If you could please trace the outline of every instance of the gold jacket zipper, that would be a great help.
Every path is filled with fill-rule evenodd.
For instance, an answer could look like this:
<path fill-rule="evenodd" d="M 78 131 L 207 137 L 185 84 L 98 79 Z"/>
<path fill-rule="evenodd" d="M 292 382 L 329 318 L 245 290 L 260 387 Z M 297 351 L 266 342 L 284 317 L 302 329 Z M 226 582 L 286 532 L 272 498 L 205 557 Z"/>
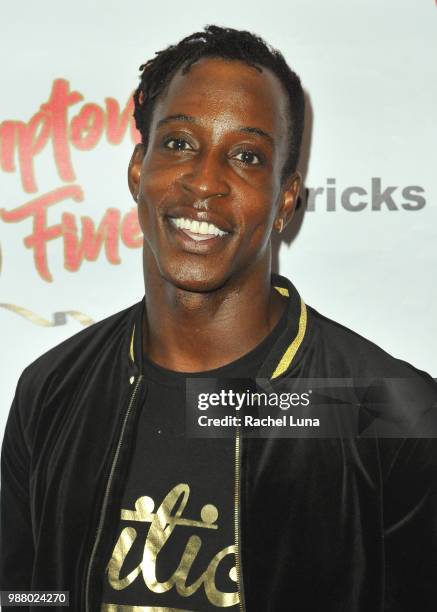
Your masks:
<path fill-rule="evenodd" d="M 101 509 L 100 516 L 92 550 L 89 560 L 86 577 L 85 588 L 85 608 L 86 612 L 90 612 L 89 603 L 89 585 L 92 567 L 97 548 L 102 532 L 111 486 L 117 463 L 120 450 L 123 440 L 124 434 L 129 416 L 134 403 L 138 388 L 144 375 L 140 375 L 135 383 L 123 421 L 118 442 L 112 463 L 111 468 L 106 487 Z"/>
<path fill-rule="evenodd" d="M 239 608 L 241 612 L 245 611 L 242 575 L 241 554 L 240 545 L 241 541 L 240 534 L 240 499 L 241 477 L 241 444 L 242 440 L 239 426 L 236 430 L 235 447 L 235 481 L 234 504 L 234 535 L 235 557 L 236 566 L 237 586 L 239 597 Z"/>

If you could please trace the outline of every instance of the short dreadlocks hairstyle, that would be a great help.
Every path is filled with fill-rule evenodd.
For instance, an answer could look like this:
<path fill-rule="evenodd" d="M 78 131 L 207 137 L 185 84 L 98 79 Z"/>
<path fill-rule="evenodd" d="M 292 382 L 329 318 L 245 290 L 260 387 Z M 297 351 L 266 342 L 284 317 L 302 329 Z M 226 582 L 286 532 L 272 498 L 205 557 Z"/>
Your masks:
<path fill-rule="evenodd" d="M 296 170 L 303 133 L 305 108 L 304 95 L 299 77 L 291 70 L 281 53 L 267 44 L 262 38 L 250 32 L 210 25 L 206 25 L 203 32 L 197 32 L 186 37 L 176 44 L 155 53 L 155 57 L 140 66 L 140 83 L 134 94 L 134 116 L 137 128 L 141 135 L 143 145 L 147 146 L 152 115 L 157 99 L 164 90 L 177 70 L 182 67 L 182 73 L 186 74 L 194 63 L 205 57 L 215 57 L 227 60 L 239 60 L 261 71 L 263 67 L 271 70 L 280 80 L 288 96 L 289 104 L 289 153 L 282 172 L 282 179 Z"/>

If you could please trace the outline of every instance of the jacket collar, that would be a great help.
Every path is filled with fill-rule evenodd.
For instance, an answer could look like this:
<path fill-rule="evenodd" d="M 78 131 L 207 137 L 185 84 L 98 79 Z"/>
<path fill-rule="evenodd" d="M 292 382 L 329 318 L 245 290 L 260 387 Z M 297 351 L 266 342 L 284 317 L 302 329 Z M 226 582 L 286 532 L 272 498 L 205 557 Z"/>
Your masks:
<path fill-rule="evenodd" d="M 289 279 L 273 272 L 271 278 L 272 284 L 277 291 L 288 298 L 287 309 L 287 322 L 285 330 L 277 340 L 263 364 L 257 376 L 259 378 L 270 378 L 275 379 L 285 375 L 289 375 L 291 371 L 297 364 L 303 351 L 308 335 L 308 325 L 307 308 L 296 289 Z M 129 341 L 128 356 L 131 371 L 135 374 L 143 372 L 142 337 L 142 322 L 145 309 L 145 296 L 141 301 L 134 306 L 133 316 L 129 324 Z"/>
<path fill-rule="evenodd" d="M 308 334 L 308 327 L 307 308 L 296 289 L 289 279 L 276 273 L 272 273 L 272 283 L 277 291 L 288 298 L 287 311 L 287 323 L 286 328 L 273 347 L 263 364 L 258 374 L 258 378 L 276 378 L 290 373 L 292 367 L 296 366 L 299 359 L 303 351 L 303 346 Z"/>

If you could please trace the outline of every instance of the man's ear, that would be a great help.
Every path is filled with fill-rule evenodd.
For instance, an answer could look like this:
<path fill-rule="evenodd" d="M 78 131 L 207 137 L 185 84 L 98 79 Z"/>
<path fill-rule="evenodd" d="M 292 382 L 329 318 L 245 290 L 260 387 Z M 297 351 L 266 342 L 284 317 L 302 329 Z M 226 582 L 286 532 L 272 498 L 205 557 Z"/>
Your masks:
<path fill-rule="evenodd" d="M 302 180 L 301 174 L 297 171 L 286 179 L 284 189 L 282 195 L 282 199 L 274 224 L 275 229 L 279 232 L 282 232 L 283 228 L 290 222 L 294 214 L 300 192 Z"/>
<path fill-rule="evenodd" d="M 128 181 L 129 189 L 133 197 L 133 199 L 137 202 L 140 186 L 141 168 L 145 153 L 145 146 L 140 143 L 136 145 L 132 154 L 128 168 Z"/>

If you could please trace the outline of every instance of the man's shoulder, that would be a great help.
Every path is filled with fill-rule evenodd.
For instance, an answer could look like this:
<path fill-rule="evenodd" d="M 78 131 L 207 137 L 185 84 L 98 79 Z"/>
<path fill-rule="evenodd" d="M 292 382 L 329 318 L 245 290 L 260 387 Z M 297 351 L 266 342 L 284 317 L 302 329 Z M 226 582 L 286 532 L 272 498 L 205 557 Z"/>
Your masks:
<path fill-rule="evenodd" d="M 405 360 L 393 356 L 374 342 L 335 320 L 329 318 L 320 313 L 313 307 L 307 305 L 309 321 L 315 328 L 315 337 L 319 346 L 326 351 L 329 356 L 347 369 L 354 376 L 372 377 L 415 378 L 433 380 L 428 373 L 424 372 Z"/>
<path fill-rule="evenodd" d="M 379 429 L 374 429 L 383 437 L 393 437 L 395 433 L 402 432 L 398 437 L 437 437 L 437 419 L 434 409 L 437 405 L 437 383 L 428 373 L 417 368 L 408 362 L 393 356 L 373 342 L 345 326 L 322 315 L 313 308 L 308 307 L 309 323 L 315 328 L 313 333 L 314 343 L 313 350 L 323 371 L 317 375 L 326 378 L 347 379 L 349 384 L 344 388 L 349 388 L 350 382 L 357 393 L 360 401 L 370 415 L 377 420 Z"/>
<path fill-rule="evenodd" d="M 48 350 L 28 365 L 23 371 L 20 377 L 19 386 L 31 389 L 36 383 L 40 387 L 43 382 L 49 380 L 56 375 L 65 375 L 73 370 L 83 370 L 90 366 L 95 358 L 102 352 L 103 347 L 110 349 L 109 344 L 117 345 L 127 336 L 137 309 L 140 303 L 139 302 L 86 327 Z"/>

